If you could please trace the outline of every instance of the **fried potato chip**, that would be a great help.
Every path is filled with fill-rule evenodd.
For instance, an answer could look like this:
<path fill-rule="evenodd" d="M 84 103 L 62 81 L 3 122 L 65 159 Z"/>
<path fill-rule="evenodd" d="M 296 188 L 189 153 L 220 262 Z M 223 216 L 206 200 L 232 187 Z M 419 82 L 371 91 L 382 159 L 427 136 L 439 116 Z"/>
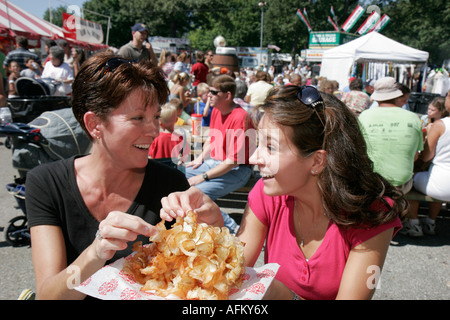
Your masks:
<path fill-rule="evenodd" d="M 220 228 L 197 223 L 197 216 L 193 211 L 189 211 L 184 218 L 178 217 L 171 229 L 167 230 L 163 221 L 156 225 L 159 232 L 150 238 L 151 244 L 143 247 L 141 243 L 137 243 L 132 247 L 136 253 L 124 263 L 123 271 L 134 276 L 137 282 L 143 284 L 142 291 L 155 291 L 157 295 L 164 297 L 173 294 L 183 299 L 214 300 L 227 300 L 231 287 L 240 288 L 245 270 L 244 257 L 244 244 L 236 237 L 230 234 L 228 229 L 224 227 Z"/>

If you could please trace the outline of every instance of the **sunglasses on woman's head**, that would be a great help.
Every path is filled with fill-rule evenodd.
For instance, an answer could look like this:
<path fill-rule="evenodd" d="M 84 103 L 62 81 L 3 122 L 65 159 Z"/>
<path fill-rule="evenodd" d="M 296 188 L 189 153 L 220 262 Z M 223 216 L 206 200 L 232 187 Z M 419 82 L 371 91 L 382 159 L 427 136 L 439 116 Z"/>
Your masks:
<path fill-rule="evenodd" d="M 325 104 L 318 90 L 314 87 L 310 86 L 304 86 L 306 85 L 299 87 L 299 89 L 297 93 L 297 98 L 304 104 L 308 107 L 311 107 L 317 115 L 319 119 L 325 128 L 325 125 L 318 113 L 316 109 L 317 106 L 321 105 L 324 110 L 325 108 Z"/>
<path fill-rule="evenodd" d="M 109 59 L 105 64 L 105 65 L 102 71 L 102 76 L 104 76 L 107 72 L 111 72 L 113 71 L 121 65 L 124 64 L 131 64 L 136 61 L 132 60 L 130 60 L 118 57 L 116 57 Z"/>

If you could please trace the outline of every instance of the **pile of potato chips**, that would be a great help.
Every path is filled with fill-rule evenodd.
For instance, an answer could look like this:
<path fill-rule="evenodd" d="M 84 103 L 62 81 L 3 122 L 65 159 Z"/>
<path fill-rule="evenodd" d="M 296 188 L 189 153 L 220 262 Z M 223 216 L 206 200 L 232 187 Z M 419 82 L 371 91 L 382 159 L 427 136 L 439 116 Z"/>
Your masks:
<path fill-rule="evenodd" d="M 245 272 L 244 255 L 244 244 L 236 237 L 230 234 L 226 227 L 219 228 L 197 223 L 197 215 L 191 210 L 184 218 L 178 217 L 176 223 L 167 231 L 163 221 L 157 224 L 158 233 L 150 238 L 151 244 L 143 247 L 138 241 L 134 247 L 135 254 L 124 263 L 123 271 L 134 276 L 137 282 L 143 284 L 142 291 L 149 291 L 154 290 L 158 296 L 166 297 L 171 294 L 175 295 L 182 299 L 217 300 L 224 300 L 228 299 L 231 287 L 239 288 L 242 283 L 242 279 Z"/>

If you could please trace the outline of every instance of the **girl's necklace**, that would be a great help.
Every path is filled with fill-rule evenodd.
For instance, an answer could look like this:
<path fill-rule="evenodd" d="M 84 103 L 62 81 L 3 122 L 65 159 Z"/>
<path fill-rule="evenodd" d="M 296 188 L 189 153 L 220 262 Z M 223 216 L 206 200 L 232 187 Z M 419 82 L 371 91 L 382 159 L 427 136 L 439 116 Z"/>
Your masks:
<path fill-rule="evenodd" d="M 300 215 L 296 214 L 297 212 L 297 205 L 295 199 L 294 201 L 294 216 L 297 216 L 297 219 L 295 219 L 295 223 L 297 226 L 296 230 L 297 229 L 300 240 L 300 242 L 299 246 L 303 248 L 304 246 L 304 240 L 308 238 L 312 232 L 316 229 L 318 224 L 314 224 L 312 228 L 309 231 L 309 232 L 304 235 L 303 234 L 301 231 Z M 324 215 L 325 217 L 325 213 L 324 211 Z"/>

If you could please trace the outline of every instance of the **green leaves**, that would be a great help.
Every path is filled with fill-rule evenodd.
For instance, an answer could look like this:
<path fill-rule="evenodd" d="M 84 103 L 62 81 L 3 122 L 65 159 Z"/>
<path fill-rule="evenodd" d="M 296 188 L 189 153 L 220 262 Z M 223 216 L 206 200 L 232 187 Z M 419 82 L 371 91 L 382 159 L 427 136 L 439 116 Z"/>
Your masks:
<path fill-rule="evenodd" d="M 450 58 L 450 2 L 446 0 L 348 0 L 341 1 L 331 0 L 267 0 L 264 7 L 263 46 L 274 44 L 280 47 L 282 52 L 297 53 L 308 46 L 309 35 L 305 26 L 296 15 L 297 9 L 306 9 L 309 21 L 314 31 L 332 31 L 333 27 L 327 21 L 332 5 L 338 18 L 338 26 L 342 25 L 358 3 L 366 9 L 369 5 L 378 5 L 382 14 L 387 13 L 391 18 L 389 24 L 381 33 L 404 44 L 430 52 L 430 63 L 440 64 L 444 58 Z M 229 46 L 251 46 L 260 47 L 261 9 L 258 5 L 260 0 L 89 0 L 84 4 L 85 8 L 111 17 L 111 26 L 109 42 L 111 46 L 119 47 L 131 40 L 131 26 L 138 22 L 144 22 L 150 30 L 150 36 L 177 37 L 185 37 L 191 39 L 191 46 L 196 49 L 205 50 L 213 48 L 213 39 L 220 34 L 225 37 Z M 107 18 L 106 18 L 85 11 L 85 18 L 102 24 L 104 33 L 106 35 Z M 368 17 L 369 13 L 365 12 L 358 25 Z M 54 13 L 53 22 L 58 21 Z M 63 7 L 53 11 L 62 11 Z M 357 31 L 355 26 L 351 32 Z"/>

